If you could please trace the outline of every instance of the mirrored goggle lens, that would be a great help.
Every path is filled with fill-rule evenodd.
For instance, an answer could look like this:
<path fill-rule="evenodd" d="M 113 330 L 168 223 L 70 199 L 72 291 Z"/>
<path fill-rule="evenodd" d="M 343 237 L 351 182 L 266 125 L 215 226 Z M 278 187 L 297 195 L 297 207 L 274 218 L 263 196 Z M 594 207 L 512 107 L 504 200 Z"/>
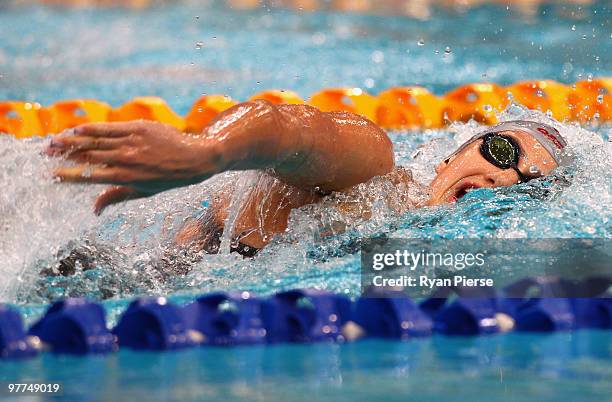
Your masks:
<path fill-rule="evenodd" d="M 487 149 L 489 153 L 500 165 L 505 166 L 512 166 L 516 162 L 517 156 L 517 151 L 512 143 L 508 140 L 500 136 L 496 136 L 489 139 L 487 143 Z"/>

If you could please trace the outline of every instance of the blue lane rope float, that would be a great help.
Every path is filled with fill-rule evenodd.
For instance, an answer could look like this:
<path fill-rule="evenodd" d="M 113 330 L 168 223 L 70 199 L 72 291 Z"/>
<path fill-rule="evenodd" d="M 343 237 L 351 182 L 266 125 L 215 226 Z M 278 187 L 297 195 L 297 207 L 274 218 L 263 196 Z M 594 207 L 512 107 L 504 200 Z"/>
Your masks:
<path fill-rule="evenodd" d="M 423 337 L 431 335 L 433 328 L 433 322 L 429 316 L 401 291 L 388 290 L 383 292 L 379 291 L 374 294 L 367 294 L 371 297 L 360 298 L 356 301 L 353 320 L 358 325 L 370 336 L 384 338 L 404 339 L 414 337 Z"/>
<path fill-rule="evenodd" d="M 612 329 L 612 295 L 609 291 L 612 277 L 593 277 L 574 284 L 557 279 L 537 278 L 522 279 L 499 291 L 474 293 L 464 288 L 443 289 L 418 305 L 399 290 L 371 290 L 353 302 L 345 296 L 318 290 L 307 289 L 284 291 L 266 298 L 257 297 L 249 292 L 208 294 L 183 307 L 173 304 L 162 297 L 135 299 L 121 315 L 117 325 L 110 332 L 107 326 L 104 309 L 101 304 L 81 299 L 70 298 L 53 303 L 42 318 L 32 325 L 28 332 L 24 331 L 22 318 L 16 310 L 0 304 L 0 357 L 12 359 L 36 356 L 41 347 L 59 354 L 97 354 L 115 351 L 119 348 L 142 350 L 172 350 L 204 345 L 230 345 L 295 342 L 299 343 L 349 341 L 362 337 L 402 339 L 426 337 L 434 333 L 449 335 L 487 335 L 509 331 L 549 332 L 582 329 Z"/>
<path fill-rule="evenodd" d="M 32 357 L 38 354 L 38 350 L 28 338 L 24 330 L 21 315 L 15 310 L 4 305 L 0 305 L 0 354 L 1 358 L 19 358 Z"/>
<path fill-rule="evenodd" d="M 263 303 L 262 316 L 268 334 L 267 336 L 268 342 L 311 342 L 341 340 L 342 335 L 341 330 L 343 326 L 350 318 L 352 305 L 350 300 L 345 296 L 337 295 L 322 291 L 308 289 L 287 291 L 276 294 Z"/>
<path fill-rule="evenodd" d="M 99 354 L 111 352 L 116 349 L 114 337 L 107 328 L 104 308 L 99 304 L 79 298 L 71 298 L 53 303 L 44 316 L 31 327 L 27 334 L 37 337 L 54 352 L 68 354 L 84 354 L 95 353 Z"/>
<path fill-rule="evenodd" d="M 117 325 L 112 332 L 117 338 L 118 346 L 141 350 L 167 350 L 180 349 L 192 346 L 196 343 L 189 335 L 182 310 L 177 306 L 169 302 L 163 297 L 157 298 L 143 298 L 133 301 L 122 315 Z"/>
<path fill-rule="evenodd" d="M 202 296 L 183 308 L 183 313 L 187 327 L 202 334 L 202 344 L 225 345 L 257 344 L 266 342 L 267 332 L 263 324 L 261 313 L 263 299 L 252 296 L 249 292 L 235 293 L 230 294 L 220 292 Z"/>

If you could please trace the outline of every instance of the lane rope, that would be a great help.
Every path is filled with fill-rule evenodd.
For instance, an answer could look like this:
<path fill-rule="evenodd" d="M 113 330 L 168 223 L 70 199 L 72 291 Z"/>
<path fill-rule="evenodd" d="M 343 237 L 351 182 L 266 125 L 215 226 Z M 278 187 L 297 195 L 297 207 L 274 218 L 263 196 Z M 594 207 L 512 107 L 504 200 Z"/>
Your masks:
<path fill-rule="evenodd" d="M 489 125 L 497 123 L 496 112 L 502 111 L 512 101 L 533 109 L 540 110 L 560 121 L 573 121 L 585 124 L 612 121 L 612 77 L 601 77 L 566 85 L 550 80 L 523 81 L 505 87 L 492 83 L 469 83 L 456 88 L 439 97 L 420 86 L 394 87 L 383 91 L 376 96 L 369 94 L 360 88 L 328 88 L 314 93 L 307 102 L 294 92 L 286 90 L 267 90 L 254 95 L 247 100 L 263 99 L 272 103 L 309 104 L 323 111 L 347 111 L 362 115 L 387 129 L 418 129 L 441 128 L 452 122 L 474 120 Z M 162 122 L 187 132 L 198 133 L 219 113 L 238 103 L 230 97 L 223 95 L 205 95 L 195 101 L 187 114 L 183 117 L 174 112 L 162 98 L 148 96 L 135 98 L 120 106 L 115 108 L 104 102 L 92 99 L 76 99 L 59 101 L 46 107 L 36 102 L 10 101 L 0 101 L 0 133 L 7 133 L 19 138 L 54 134 L 83 123 L 125 121 L 142 119 Z"/>
<path fill-rule="evenodd" d="M 224 293 L 220 292 L 202 295 L 186 306 L 179 306 L 162 297 L 139 298 L 131 302 L 121 315 L 116 326 L 109 328 L 106 321 L 105 310 L 101 304 L 81 298 L 70 298 L 54 302 L 42 317 L 25 332 L 20 312 L 6 305 L 0 305 L 0 358 L 23 358 L 36 356 L 42 349 L 61 354 L 106 354 L 125 348 L 139 350 L 171 350 L 210 345 L 222 346 L 285 343 L 346 342 L 364 338 L 381 338 L 403 340 L 428 337 L 434 334 L 471 336 L 488 335 L 512 331 L 546 333 L 584 329 L 612 329 L 612 295 L 609 291 L 612 278 L 599 276 L 576 282 L 555 278 L 527 277 L 499 290 L 486 289 L 475 294 L 473 288 L 441 288 L 434 296 L 417 303 L 399 290 L 372 288 L 354 301 L 345 296 L 320 290 L 300 289 L 279 292 L 268 297 L 261 297 L 249 292 Z"/>

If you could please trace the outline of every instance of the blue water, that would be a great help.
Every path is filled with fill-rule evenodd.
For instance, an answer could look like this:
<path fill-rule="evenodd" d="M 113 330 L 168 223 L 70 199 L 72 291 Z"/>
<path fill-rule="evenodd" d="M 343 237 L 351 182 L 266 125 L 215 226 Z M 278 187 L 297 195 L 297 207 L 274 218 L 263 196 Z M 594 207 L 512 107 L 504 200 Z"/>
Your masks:
<path fill-rule="evenodd" d="M 504 84 L 531 78 L 551 78 L 566 83 L 594 76 L 612 75 L 612 47 L 608 9 L 603 1 L 584 7 L 545 6 L 535 18 L 525 21 L 503 6 L 482 6 L 460 15 L 439 10 L 431 20 L 318 13 L 298 14 L 280 10 L 233 12 L 219 5 L 203 6 L 189 2 L 141 11 L 52 9 L 40 7 L 0 8 L 0 99 L 24 99 L 48 104 L 63 98 L 96 98 L 117 105 L 137 95 L 158 95 L 183 114 L 201 93 L 226 93 L 240 100 L 265 88 L 293 89 L 305 97 L 326 86 L 360 86 L 374 93 L 391 86 L 420 84 L 439 94 L 466 81 L 492 81 Z M 104 300 L 111 324 L 133 296 L 163 293 L 181 304 L 206 291 L 244 288 L 263 294 L 294 287 L 317 287 L 356 296 L 359 290 L 359 256 L 336 251 L 356 238 L 385 232 L 397 237 L 540 237 L 611 237 L 612 152 L 609 126 L 583 128 L 555 123 L 566 137 L 577 155 L 576 165 L 557 173 L 559 178 L 571 178 L 569 186 L 552 185 L 544 180 L 513 188 L 474 191 L 452 207 L 422 209 L 391 219 L 381 215 L 345 234 L 322 242 L 314 241 L 309 224 L 313 216 L 306 210 L 293 216 L 293 229 L 253 261 L 226 254 L 204 259 L 189 275 L 162 280 L 148 269 L 184 218 L 200 213 L 216 181 L 112 207 L 98 218 L 91 213 L 90 203 L 101 187 L 59 186 L 42 173 L 57 163 L 38 156 L 45 140 L 19 141 L 0 136 L 0 223 L 8 235 L 0 239 L 0 300 L 19 305 L 29 324 L 43 312 L 49 300 L 64 296 L 86 296 Z M 62 380 L 70 400 L 323 400 L 534 400 L 606 400 L 612 393 L 611 333 L 582 331 L 548 336 L 512 334 L 485 338 L 435 338 L 402 343 L 370 341 L 347 345 L 289 345 L 230 349 L 208 348 L 168 354 L 120 352 L 108 357 L 73 358 L 49 355 L 22 363 L 0 363 L 0 380 Z M 479 128 L 469 124 L 448 130 L 391 133 L 397 162 L 411 168 L 420 182 L 428 183 L 436 163 Z M 40 279 L 40 267 L 57 260 L 58 247 L 85 238 L 120 251 L 98 268 L 66 278 Z M 544 115 L 512 106 L 501 118 L 530 118 L 548 122 Z M 251 172 L 220 179 L 243 185 L 253 179 Z"/>
<path fill-rule="evenodd" d="M 164 98 L 180 113 L 186 112 L 193 101 L 203 93 L 223 93 L 243 100 L 260 90 L 274 88 L 293 90 L 306 97 L 324 87 L 357 86 L 376 93 L 391 86 L 422 85 L 438 93 L 467 82 L 490 81 L 505 84 L 524 79 L 555 79 L 567 84 L 591 76 L 612 76 L 612 59 L 608 2 L 600 1 L 590 6 L 547 5 L 535 18 L 526 22 L 511 8 L 487 5 L 462 14 L 439 11 L 431 20 L 421 21 L 398 17 L 382 17 L 326 13 L 298 14 L 278 9 L 262 9 L 249 12 L 233 12 L 218 5 L 191 5 L 187 3 L 138 11 L 112 10 L 108 11 L 25 8 L 2 10 L 0 16 L 3 39 L 0 45 L 0 99 L 18 99 L 48 103 L 67 98 L 97 98 L 117 105 L 135 96 L 156 95 Z"/>
<path fill-rule="evenodd" d="M 462 401 L 609 401 L 610 390 L 610 361 L 612 350 L 607 332 L 582 331 L 547 336 L 518 334 L 476 338 L 450 338 L 436 337 L 408 342 L 367 341 L 351 344 L 282 345 L 227 348 L 212 347 L 171 353 L 154 353 L 122 351 L 112 356 L 83 358 L 46 355 L 41 358 L 21 363 L 1 363 L 0 372 L 3 380 L 43 380 L 64 382 L 63 400 L 76 401 L 83 400 L 126 401 L 144 398 L 149 401 L 220 401 L 275 401 L 280 400 L 303 401 L 345 401 L 378 400 L 401 401 L 445 400 Z"/>

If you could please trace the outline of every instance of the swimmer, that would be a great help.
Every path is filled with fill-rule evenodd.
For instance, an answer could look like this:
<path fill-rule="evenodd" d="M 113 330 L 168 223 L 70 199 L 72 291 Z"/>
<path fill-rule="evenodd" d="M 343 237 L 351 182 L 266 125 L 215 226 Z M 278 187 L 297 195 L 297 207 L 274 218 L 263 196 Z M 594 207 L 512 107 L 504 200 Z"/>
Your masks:
<path fill-rule="evenodd" d="M 149 196 L 170 189 L 200 182 L 224 171 L 259 170 L 261 174 L 240 209 L 232 233 L 232 250 L 250 258 L 276 235 L 286 231 L 290 212 L 294 209 L 323 201 L 332 194 L 350 194 L 362 183 L 382 178 L 392 185 L 386 196 L 392 208 L 400 213 L 415 207 L 453 203 L 473 189 L 509 186 L 549 174 L 554 168 L 571 162 L 563 150 L 567 144 L 556 129 L 544 124 L 525 121 L 506 122 L 487 129 L 470 139 L 436 167 L 436 175 L 425 193 L 428 197 L 417 203 L 402 195 L 419 186 L 407 169 L 395 165 L 392 142 L 385 131 L 366 118 L 346 112 L 322 112 L 308 105 L 274 105 L 266 101 L 253 101 L 239 104 L 223 112 L 199 134 L 187 134 L 162 123 L 143 121 L 87 124 L 75 127 L 74 135 L 55 137 L 46 151 L 52 155 L 61 155 L 77 165 L 57 169 L 54 174 L 63 182 L 107 183 L 113 185 L 96 198 L 95 210 L 98 214 L 108 205 L 128 199 Z M 212 253 L 218 250 L 234 188 L 230 184 L 214 195 L 210 206 L 201 218 L 187 223 L 176 236 L 176 243 Z M 349 215 L 356 211 L 360 218 L 368 218 L 370 211 L 348 202 L 337 207 Z"/>

